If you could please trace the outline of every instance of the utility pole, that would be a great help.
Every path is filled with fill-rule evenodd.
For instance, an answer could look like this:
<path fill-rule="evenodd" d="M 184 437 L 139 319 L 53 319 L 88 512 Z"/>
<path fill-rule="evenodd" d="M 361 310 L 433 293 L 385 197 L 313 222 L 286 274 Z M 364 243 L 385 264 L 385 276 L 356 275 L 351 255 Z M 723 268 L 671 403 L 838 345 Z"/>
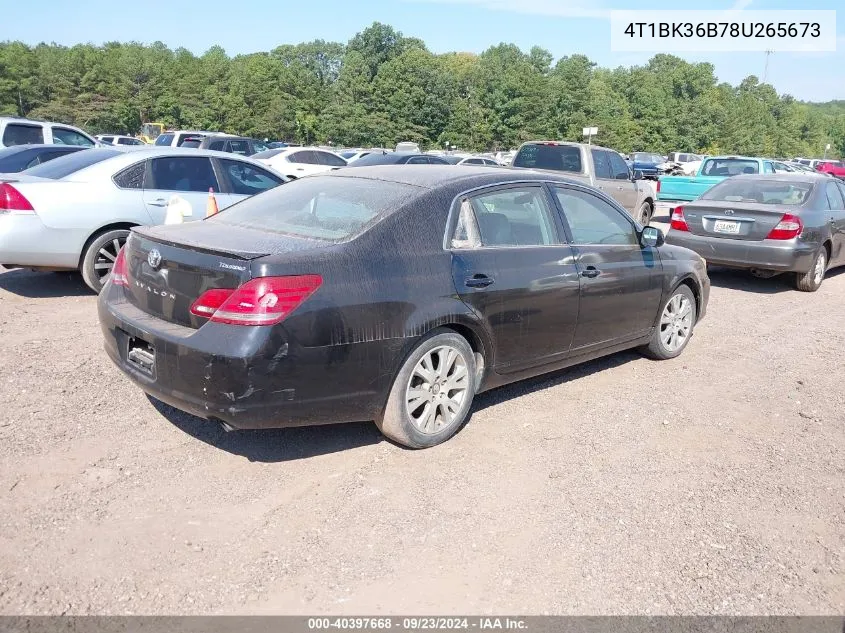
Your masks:
<path fill-rule="evenodd" d="M 769 59 L 770 55 L 775 51 L 771 50 L 766 50 L 765 53 L 766 56 L 765 61 L 764 73 L 763 74 L 762 83 L 766 83 L 767 79 L 769 64 Z"/>

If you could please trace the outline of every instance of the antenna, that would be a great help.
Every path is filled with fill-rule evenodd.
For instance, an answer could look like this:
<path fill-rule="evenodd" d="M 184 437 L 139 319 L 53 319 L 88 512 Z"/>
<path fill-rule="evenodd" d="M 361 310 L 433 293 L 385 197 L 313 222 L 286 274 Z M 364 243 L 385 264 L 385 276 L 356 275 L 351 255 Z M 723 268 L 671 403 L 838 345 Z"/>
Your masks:
<path fill-rule="evenodd" d="M 766 83 L 767 79 L 769 64 L 769 56 L 775 52 L 772 50 L 766 50 L 765 53 L 766 56 L 765 61 L 764 73 L 763 74 L 762 83 Z"/>

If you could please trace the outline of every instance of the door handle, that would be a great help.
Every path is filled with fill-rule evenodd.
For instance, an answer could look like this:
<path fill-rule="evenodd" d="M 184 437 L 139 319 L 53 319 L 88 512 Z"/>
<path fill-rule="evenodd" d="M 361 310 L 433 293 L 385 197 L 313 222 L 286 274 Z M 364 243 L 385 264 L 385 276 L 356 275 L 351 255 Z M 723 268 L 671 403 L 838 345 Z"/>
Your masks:
<path fill-rule="evenodd" d="M 467 278 L 465 281 L 465 286 L 472 288 L 483 288 L 488 286 L 494 283 L 494 279 L 483 274 L 477 274 L 472 277 Z"/>
<path fill-rule="evenodd" d="M 600 271 L 593 266 L 588 266 L 585 270 L 581 272 L 581 276 L 588 278 L 595 278 L 600 275 Z"/>
<path fill-rule="evenodd" d="M 167 205 L 167 201 L 163 198 L 158 198 L 148 202 L 151 206 L 164 207 L 168 206 Z"/>
<path fill-rule="evenodd" d="M 295 169 L 298 171 L 304 171 L 305 169 L 301 167 Z"/>
<path fill-rule="evenodd" d="M 625 189 L 625 187 L 621 186 L 617 186 L 617 189 L 620 190 L 620 191 Z"/>

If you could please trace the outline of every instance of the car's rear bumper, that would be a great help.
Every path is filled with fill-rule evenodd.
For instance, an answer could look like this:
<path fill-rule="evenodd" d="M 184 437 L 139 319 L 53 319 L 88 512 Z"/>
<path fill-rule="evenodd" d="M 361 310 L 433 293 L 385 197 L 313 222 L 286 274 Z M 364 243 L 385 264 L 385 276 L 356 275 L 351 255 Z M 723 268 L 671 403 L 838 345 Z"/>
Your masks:
<path fill-rule="evenodd" d="M 400 359 L 408 342 L 404 339 L 312 348 L 298 346 L 287 340 L 280 328 L 233 326 L 209 323 L 197 330 L 163 321 L 144 312 L 120 297 L 120 291 L 109 283 L 99 297 L 98 308 L 105 349 L 112 361 L 146 393 L 178 409 L 200 417 L 221 422 L 235 429 L 271 428 L 372 420 L 380 413 L 393 377 L 393 362 Z M 129 342 L 134 338 L 146 342 L 154 349 L 155 364 L 152 372 L 144 372 L 128 359 Z"/>
<path fill-rule="evenodd" d="M 25 267 L 50 267 L 74 269 L 78 267 L 81 254 L 71 246 L 79 241 L 75 230 L 55 229 L 47 227 L 36 214 L 19 214 L 13 213 L 0 213 L 0 264 Z"/>
<path fill-rule="evenodd" d="M 784 272 L 805 272 L 810 269 L 819 247 L 815 244 L 794 240 L 785 241 L 765 240 L 758 241 L 738 240 L 696 235 L 688 232 L 670 230 L 666 237 L 666 243 L 687 248 L 699 254 L 710 264 L 740 268 L 753 268 Z"/>

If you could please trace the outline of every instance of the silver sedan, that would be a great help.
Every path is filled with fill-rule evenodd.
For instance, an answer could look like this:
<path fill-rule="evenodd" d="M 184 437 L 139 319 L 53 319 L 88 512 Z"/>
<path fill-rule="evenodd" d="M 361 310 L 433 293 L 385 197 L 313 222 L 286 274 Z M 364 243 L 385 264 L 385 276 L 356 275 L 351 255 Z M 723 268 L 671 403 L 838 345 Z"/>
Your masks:
<path fill-rule="evenodd" d="M 127 150 L 115 148 L 95 148 L 57 159 L 18 174 L 0 174 L 0 264 L 7 267 L 22 267 L 46 270 L 79 270 L 89 287 L 99 292 L 110 272 L 117 254 L 133 226 L 163 224 L 170 199 L 178 195 L 191 206 L 187 220 L 204 219 L 211 189 L 219 209 L 283 183 L 285 178 L 257 161 L 226 153 L 196 149 L 146 148 Z"/>
<path fill-rule="evenodd" d="M 828 268 L 845 265 L 845 184 L 822 175 L 797 173 L 734 176 L 717 184 L 695 201 L 676 207 L 672 212 L 670 228 L 666 238 L 667 243 L 688 248 L 698 253 L 710 264 L 749 269 L 761 276 L 770 276 L 780 273 L 793 273 L 798 290 L 811 292 L 819 289 Z"/>

